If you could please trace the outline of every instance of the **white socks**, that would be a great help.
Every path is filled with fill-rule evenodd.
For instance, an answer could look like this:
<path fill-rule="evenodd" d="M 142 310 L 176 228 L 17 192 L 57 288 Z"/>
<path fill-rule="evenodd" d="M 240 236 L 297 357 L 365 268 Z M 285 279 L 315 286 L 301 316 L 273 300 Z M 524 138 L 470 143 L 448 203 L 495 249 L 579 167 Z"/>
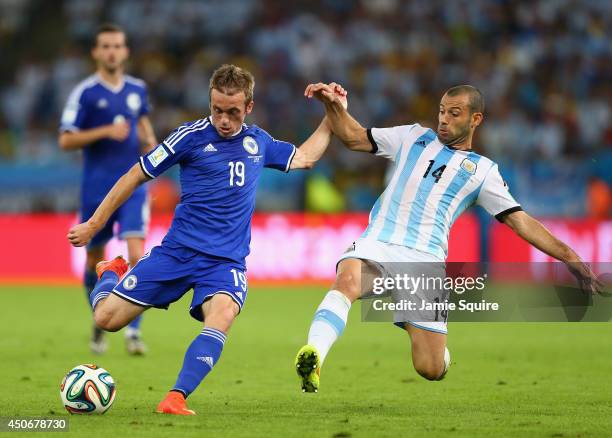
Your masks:
<path fill-rule="evenodd" d="M 124 331 L 124 335 L 126 338 L 135 337 L 139 337 L 140 335 L 140 329 L 138 329 L 128 326 L 126 326 Z"/>
<path fill-rule="evenodd" d="M 335 289 L 327 293 L 317 310 L 310 328 L 308 338 L 308 343 L 316 348 L 320 355 L 320 360 L 322 364 L 332 345 L 343 332 L 351 305 L 350 300 L 343 294 Z"/>
<path fill-rule="evenodd" d="M 437 380 L 442 380 L 445 376 L 447 373 L 451 363 L 451 360 L 450 353 L 447 347 L 445 347 L 444 360 L 444 365 L 445 365 L 443 373 L 439 376 Z"/>

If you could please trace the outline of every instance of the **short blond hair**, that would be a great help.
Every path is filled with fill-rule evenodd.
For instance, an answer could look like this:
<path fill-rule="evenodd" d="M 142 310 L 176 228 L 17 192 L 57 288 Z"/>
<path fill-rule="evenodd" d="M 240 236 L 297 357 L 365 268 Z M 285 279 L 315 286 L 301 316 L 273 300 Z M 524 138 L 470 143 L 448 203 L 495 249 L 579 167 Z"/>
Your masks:
<path fill-rule="evenodd" d="M 209 96 L 213 89 L 228 95 L 236 94 L 242 91 L 245 96 L 245 104 L 249 104 L 253 99 L 254 87 L 255 83 L 254 76 L 248 71 L 237 66 L 229 64 L 225 64 L 215 70 L 210 78 L 209 91 Z"/>

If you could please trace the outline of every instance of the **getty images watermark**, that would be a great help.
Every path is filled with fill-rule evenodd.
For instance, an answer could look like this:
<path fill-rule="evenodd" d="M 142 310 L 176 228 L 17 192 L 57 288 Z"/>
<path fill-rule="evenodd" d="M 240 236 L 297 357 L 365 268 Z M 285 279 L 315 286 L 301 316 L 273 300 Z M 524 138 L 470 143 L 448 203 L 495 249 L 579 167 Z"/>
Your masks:
<path fill-rule="evenodd" d="M 612 296 L 610 285 L 612 263 L 599 263 L 591 265 L 603 287 L 599 294 L 593 295 L 582 290 L 565 265 L 556 263 L 366 263 L 362 270 L 362 294 L 361 305 L 363 321 L 398 322 L 445 322 L 449 319 L 453 321 L 485 322 L 536 321 L 540 322 L 555 321 L 612 321 Z"/>
<path fill-rule="evenodd" d="M 457 310 L 464 310 L 470 312 L 488 310 L 499 310 L 499 302 L 488 302 L 483 299 L 478 302 L 473 302 L 466 299 L 461 299 L 457 302 L 445 300 L 441 302 L 441 296 L 453 292 L 460 295 L 472 291 L 485 291 L 487 274 L 477 277 L 432 277 L 422 274 L 417 277 L 406 274 L 397 274 L 391 277 L 375 277 L 373 281 L 372 294 L 377 295 L 387 295 L 393 293 L 414 296 L 419 292 L 428 295 L 434 295 L 434 299 L 430 301 L 422 299 L 416 300 L 409 298 L 405 298 L 390 302 L 382 299 L 374 299 L 372 305 L 375 310 L 387 310 L 391 311 L 402 310 L 413 310 L 445 312 Z"/>

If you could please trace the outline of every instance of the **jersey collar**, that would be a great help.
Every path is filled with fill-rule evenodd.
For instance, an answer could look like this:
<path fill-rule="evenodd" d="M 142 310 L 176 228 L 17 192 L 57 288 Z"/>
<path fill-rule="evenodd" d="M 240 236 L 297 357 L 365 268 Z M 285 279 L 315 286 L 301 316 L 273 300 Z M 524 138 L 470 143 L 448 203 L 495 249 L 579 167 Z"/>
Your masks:
<path fill-rule="evenodd" d="M 103 87 L 116 94 L 123 90 L 123 89 L 125 85 L 125 80 L 122 75 L 121 82 L 116 86 L 114 86 L 109 83 L 102 78 L 100 74 L 96 73 L 95 76 L 99 84 L 103 86 Z"/>
<path fill-rule="evenodd" d="M 472 148 L 468 149 L 460 149 L 451 145 L 445 144 L 441 142 L 440 142 L 444 147 L 449 149 L 455 152 L 463 152 L 467 153 L 472 152 Z"/>

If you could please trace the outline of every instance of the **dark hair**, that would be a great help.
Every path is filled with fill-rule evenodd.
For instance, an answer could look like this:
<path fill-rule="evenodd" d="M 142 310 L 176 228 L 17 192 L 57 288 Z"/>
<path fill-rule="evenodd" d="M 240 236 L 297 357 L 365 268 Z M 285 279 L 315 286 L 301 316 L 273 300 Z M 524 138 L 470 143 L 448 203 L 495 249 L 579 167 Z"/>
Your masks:
<path fill-rule="evenodd" d="M 445 94 L 449 96 L 455 96 L 463 94 L 467 94 L 469 98 L 469 109 L 472 114 L 476 112 L 484 113 L 485 107 L 484 98 L 481 92 L 476 87 L 469 85 L 459 85 L 451 88 L 447 90 Z"/>
<path fill-rule="evenodd" d="M 120 33 L 124 34 L 125 38 L 126 46 L 127 44 L 127 36 L 123 28 L 115 24 L 111 23 L 104 23 L 98 27 L 95 36 L 93 43 L 94 47 L 97 45 L 99 35 L 103 33 Z"/>
<path fill-rule="evenodd" d="M 225 64 L 214 71 L 210 79 L 209 88 L 209 94 L 215 89 L 225 94 L 231 95 L 236 94 L 242 91 L 245 95 L 245 103 L 249 104 L 253 99 L 255 81 L 253 75 L 248 71 L 237 66 L 229 64 Z"/>

